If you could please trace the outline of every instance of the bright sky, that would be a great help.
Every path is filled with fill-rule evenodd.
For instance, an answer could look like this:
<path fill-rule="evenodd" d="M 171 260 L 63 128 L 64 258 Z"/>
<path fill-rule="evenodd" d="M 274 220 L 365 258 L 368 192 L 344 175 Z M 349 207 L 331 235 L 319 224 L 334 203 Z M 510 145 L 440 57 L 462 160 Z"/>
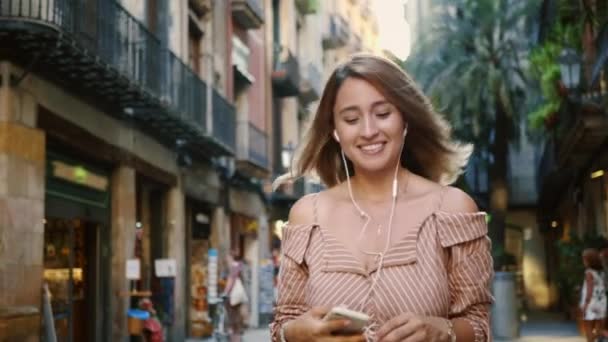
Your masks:
<path fill-rule="evenodd" d="M 377 16 L 379 29 L 379 44 L 381 48 L 391 51 L 394 55 L 401 59 L 406 59 L 410 51 L 410 33 L 409 26 L 405 20 L 404 5 L 408 0 L 372 0 L 372 6 Z"/>

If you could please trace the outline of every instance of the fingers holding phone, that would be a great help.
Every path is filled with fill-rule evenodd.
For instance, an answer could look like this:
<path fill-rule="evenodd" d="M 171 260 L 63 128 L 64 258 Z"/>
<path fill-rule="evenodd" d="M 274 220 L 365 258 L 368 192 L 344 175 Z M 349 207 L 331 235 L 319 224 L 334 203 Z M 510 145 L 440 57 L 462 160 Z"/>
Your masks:
<path fill-rule="evenodd" d="M 332 314 L 330 317 L 331 308 L 323 307 L 314 307 L 305 314 L 288 323 L 285 327 L 285 337 L 288 342 L 310 341 L 321 342 L 361 342 L 365 341 L 364 335 L 362 330 L 358 331 L 348 327 L 354 323 L 347 318 L 339 317 Z"/>
<path fill-rule="evenodd" d="M 370 317 L 365 314 L 360 312 L 354 311 L 341 307 L 334 307 L 324 316 L 323 320 L 327 322 L 338 321 L 345 321 L 350 322 L 342 328 L 338 329 L 335 333 L 344 335 L 353 334 L 363 333 L 365 328 L 368 324 Z"/>

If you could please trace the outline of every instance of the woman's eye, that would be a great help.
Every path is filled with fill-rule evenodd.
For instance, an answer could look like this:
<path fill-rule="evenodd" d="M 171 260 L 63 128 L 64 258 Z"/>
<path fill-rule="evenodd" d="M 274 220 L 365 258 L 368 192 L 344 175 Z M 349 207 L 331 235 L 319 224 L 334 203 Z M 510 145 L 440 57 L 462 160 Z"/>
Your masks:
<path fill-rule="evenodd" d="M 387 112 L 384 112 L 376 114 L 379 117 L 383 118 L 389 116 L 391 112 L 389 111 L 385 111 Z"/>
<path fill-rule="evenodd" d="M 345 122 L 349 124 L 353 124 L 357 122 L 358 119 L 356 118 L 345 118 Z"/>

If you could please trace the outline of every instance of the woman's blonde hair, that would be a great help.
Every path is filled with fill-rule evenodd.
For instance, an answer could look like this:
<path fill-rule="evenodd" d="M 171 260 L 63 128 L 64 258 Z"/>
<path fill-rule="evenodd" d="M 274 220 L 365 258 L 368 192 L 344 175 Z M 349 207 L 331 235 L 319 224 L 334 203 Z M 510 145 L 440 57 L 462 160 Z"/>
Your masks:
<path fill-rule="evenodd" d="M 408 127 L 408 131 L 401 160 L 402 165 L 411 171 L 430 180 L 446 185 L 454 182 L 462 172 L 472 152 L 472 145 L 459 143 L 451 139 L 451 126 L 442 116 L 434 110 L 430 102 L 418 88 L 412 78 L 397 65 L 388 59 L 368 54 L 356 54 L 337 67 L 328 79 L 311 126 L 295 154 L 290 172 L 278 178 L 275 182 L 275 187 L 288 180 L 293 180 L 306 175 L 318 176 L 328 188 L 345 181 L 346 176 L 343 164 L 340 158 L 340 145 L 332 137 L 334 126 L 334 118 L 333 111 L 337 93 L 344 80 L 351 77 L 367 81 L 373 86 L 393 105 L 401 112 Z"/>

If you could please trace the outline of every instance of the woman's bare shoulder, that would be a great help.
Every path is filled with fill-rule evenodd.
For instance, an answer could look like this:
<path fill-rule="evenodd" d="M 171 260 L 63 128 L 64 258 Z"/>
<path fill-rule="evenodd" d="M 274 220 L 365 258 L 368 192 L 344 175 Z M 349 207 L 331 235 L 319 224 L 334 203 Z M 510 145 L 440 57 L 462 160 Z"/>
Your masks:
<path fill-rule="evenodd" d="M 460 189 L 452 186 L 445 186 L 420 176 L 412 174 L 411 184 L 412 196 L 416 198 L 425 198 L 434 201 L 438 198 L 441 200 L 439 209 L 444 212 L 457 213 L 464 213 L 477 212 L 478 208 L 475 202 L 467 193 Z"/>
<path fill-rule="evenodd" d="M 290 209 L 288 222 L 289 221 L 290 225 L 302 225 L 312 223 L 314 222 L 314 204 L 315 198 L 313 197 L 318 195 L 316 194 L 310 194 L 305 196 L 304 196 L 297 200 Z"/>
<path fill-rule="evenodd" d="M 456 187 L 448 186 L 444 191 L 442 203 L 440 208 L 442 211 L 454 213 L 473 213 L 479 211 L 478 207 L 474 200 L 464 191 Z"/>
<path fill-rule="evenodd" d="M 295 202 L 290 211 L 289 218 L 289 223 L 293 225 L 298 225 L 314 223 L 315 221 L 315 209 L 319 212 L 324 212 L 335 202 L 343 197 L 343 189 L 341 189 L 342 185 L 340 184 L 331 188 L 323 190 L 317 193 L 309 194 L 304 196 Z"/>

